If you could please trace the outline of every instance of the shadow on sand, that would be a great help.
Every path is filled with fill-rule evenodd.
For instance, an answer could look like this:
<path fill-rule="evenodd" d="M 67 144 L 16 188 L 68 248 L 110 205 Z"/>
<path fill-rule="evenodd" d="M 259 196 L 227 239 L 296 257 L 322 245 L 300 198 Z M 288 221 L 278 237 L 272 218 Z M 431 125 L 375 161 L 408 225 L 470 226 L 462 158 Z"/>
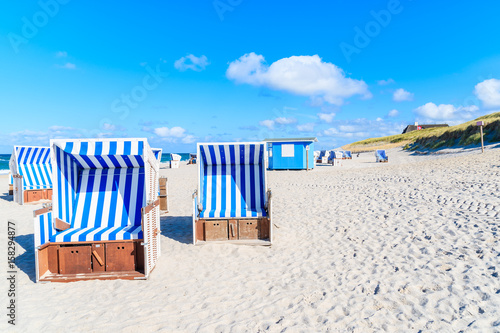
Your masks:
<path fill-rule="evenodd" d="M 192 228 L 192 216 L 162 216 L 160 219 L 161 230 L 161 234 L 166 237 L 185 244 L 191 244 L 193 235 Z"/>
<path fill-rule="evenodd" d="M 22 271 L 27 274 L 31 281 L 36 282 L 36 278 L 34 250 L 34 234 L 24 235 L 16 236 L 15 240 L 17 244 L 26 251 L 22 254 L 17 256 L 15 260 L 16 266 Z M 16 249 L 16 252 L 19 252 L 19 249 Z"/>

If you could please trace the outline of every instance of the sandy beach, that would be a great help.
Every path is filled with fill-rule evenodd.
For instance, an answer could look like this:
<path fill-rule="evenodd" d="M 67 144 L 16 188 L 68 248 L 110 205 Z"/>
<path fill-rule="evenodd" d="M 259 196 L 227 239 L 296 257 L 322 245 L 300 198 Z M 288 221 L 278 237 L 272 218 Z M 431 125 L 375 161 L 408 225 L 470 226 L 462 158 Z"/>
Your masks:
<path fill-rule="evenodd" d="M 108 332 L 112 331 L 221 332 L 362 332 L 382 331 L 435 332 L 495 332 L 500 331 L 500 246 L 499 229 L 500 213 L 500 149 L 490 146 L 483 155 L 476 149 L 461 153 L 418 156 L 396 149 L 388 151 L 389 163 L 376 163 L 372 152 L 344 161 L 341 167 L 319 165 L 312 171 L 268 171 L 268 180 L 273 194 L 274 244 L 270 247 L 239 246 L 224 244 L 192 245 L 191 215 L 192 207 L 191 195 L 197 184 L 197 167 L 183 163 L 179 169 L 161 169 L 161 174 L 169 177 L 170 212 L 161 219 L 162 235 L 162 256 L 148 281 L 96 281 L 36 284 L 33 243 L 33 212 L 39 205 L 17 205 L 7 193 L 7 176 L 0 176 L 1 247 L 0 266 L 4 268 L 0 293 L 7 294 L 7 223 L 14 220 L 17 231 L 17 317 L 15 329 L 7 324 L 5 302 L 0 330 L 7 329 L 22 332 Z"/>

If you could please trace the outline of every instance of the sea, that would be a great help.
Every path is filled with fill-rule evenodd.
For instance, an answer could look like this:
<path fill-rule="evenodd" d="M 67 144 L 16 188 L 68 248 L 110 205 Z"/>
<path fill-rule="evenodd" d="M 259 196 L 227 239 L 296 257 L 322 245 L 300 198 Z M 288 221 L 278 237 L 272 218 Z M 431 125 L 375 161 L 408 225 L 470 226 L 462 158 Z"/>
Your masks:
<path fill-rule="evenodd" d="M 8 174 L 9 170 L 9 162 L 11 155 L 12 154 L 0 154 L 0 175 L 7 174 Z M 171 159 L 171 154 L 169 153 L 163 153 L 162 156 L 161 161 L 162 163 L 169 162 Z M 181 156 L 181 161 L 185 161 L 189 160 L 190 156 L 190 153 L 175 153 Z"/>

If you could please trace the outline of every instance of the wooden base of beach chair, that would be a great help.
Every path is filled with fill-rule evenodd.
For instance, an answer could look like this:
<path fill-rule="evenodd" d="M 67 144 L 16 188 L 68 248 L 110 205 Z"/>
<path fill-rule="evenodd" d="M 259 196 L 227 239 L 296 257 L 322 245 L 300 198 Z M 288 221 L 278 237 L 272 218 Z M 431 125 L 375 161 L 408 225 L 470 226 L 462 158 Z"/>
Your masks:
<path fill-rule="evenodd" d="M 267 218 L 243 218 L 239 219 L 201 219 L 197 221 L 195 226 L 196 240 L 202 242 L 221 242 L 233 241 L 237 243 L 241 243 L 245 241 L 264 241 L 269 242 L 270 236 L 270 220 Z"/>
<path fill-rule="evenodd" d="M 41 189 L 39 190 L 24 190 L 24 203 L 33 203 L 44 200 L 52 200 L 52 189 Z"/>
<path fill-rule="evenodd" d="M 13 184 L 9 184 L 8 196 L 9 195 L 13 195 L 14 190 L 13 188 Z"/>
<path fill-rule="evenodd" d="M 145 278 L 144 269 L 144 248 L 141 244 L 142 240 L 126 240 L 121 241 L 79 242 L 57 243 L 49 243 L 41 247 L 38 252 L 39 281 L 58 282 L 67 282 L 80 280 L 99 279 L 136 279 Z"/>

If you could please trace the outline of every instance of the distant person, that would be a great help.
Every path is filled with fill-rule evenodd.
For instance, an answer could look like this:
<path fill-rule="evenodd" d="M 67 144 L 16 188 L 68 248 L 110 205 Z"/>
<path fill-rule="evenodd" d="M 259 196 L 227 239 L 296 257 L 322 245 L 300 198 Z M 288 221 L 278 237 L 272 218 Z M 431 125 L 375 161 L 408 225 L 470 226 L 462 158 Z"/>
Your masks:
<path fill-rule="evenodd" d="M 359 157 L 359 155 L 361 154 L 357 153 L 357 157 Z"/>

